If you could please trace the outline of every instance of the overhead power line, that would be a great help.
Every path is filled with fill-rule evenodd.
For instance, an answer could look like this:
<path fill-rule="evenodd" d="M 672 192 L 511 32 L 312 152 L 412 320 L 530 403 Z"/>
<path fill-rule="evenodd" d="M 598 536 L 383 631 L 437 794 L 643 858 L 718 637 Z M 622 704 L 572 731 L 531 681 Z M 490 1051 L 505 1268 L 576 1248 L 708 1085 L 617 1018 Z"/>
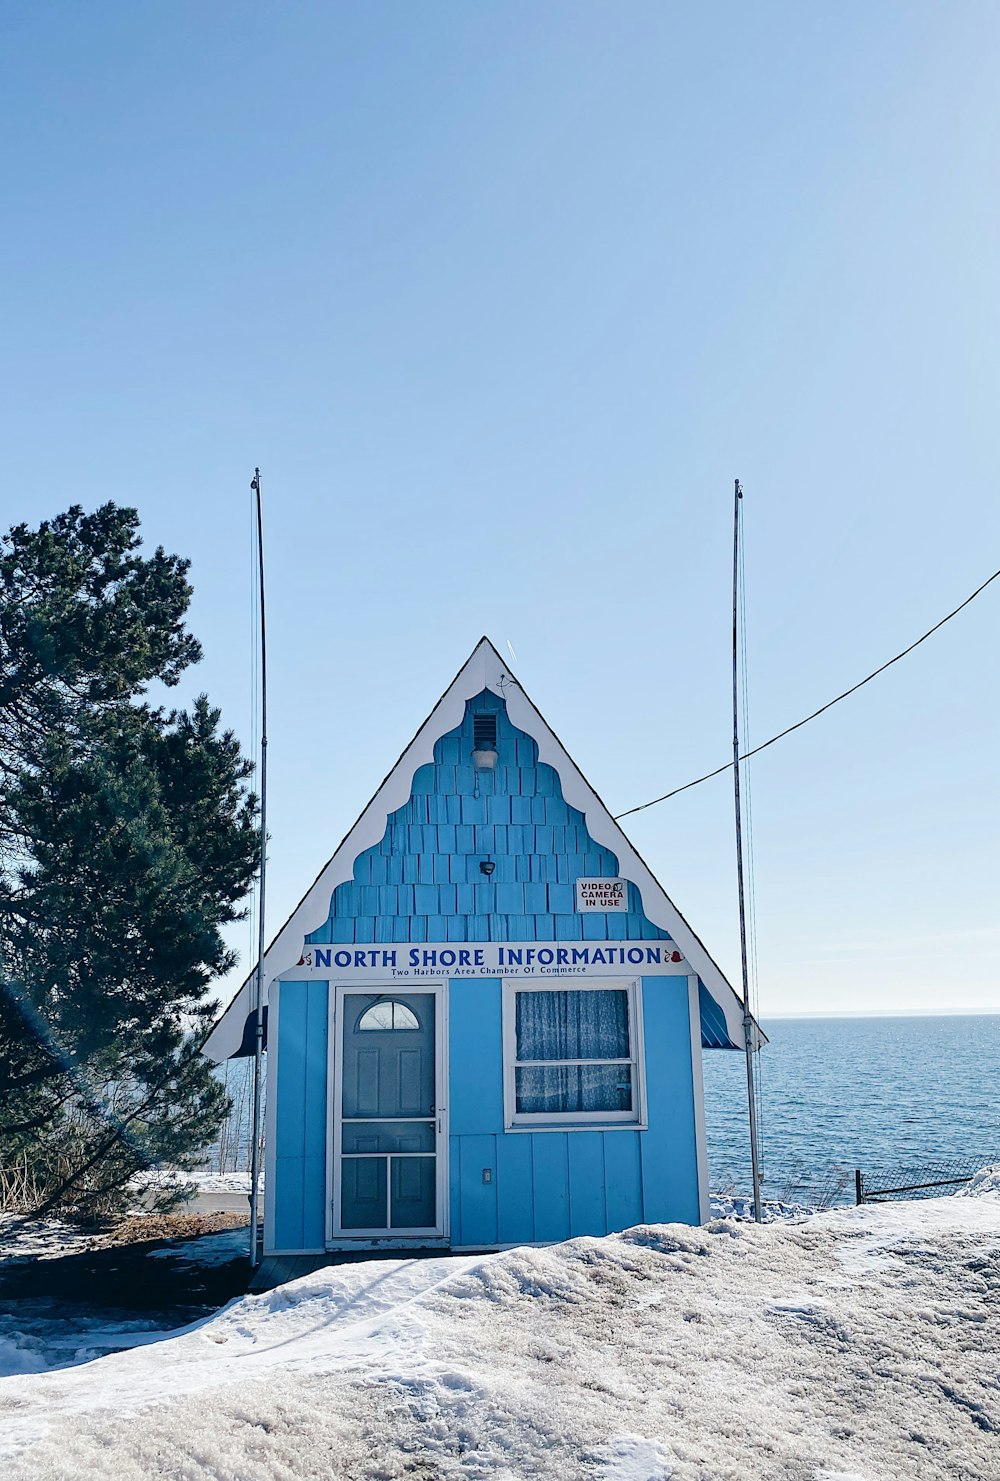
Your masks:
<path fill-rule="evenodd" d="M 966 607 L 1000 576 L 999 568 L 964 600 L 912 643 L 852 686 L 824 704 L 812 713 L 740 756 L 741 761 L 749 759 L 810 722 L 863 687 L 912 652 Z M 654 799 L 630 808 L 614 816 L 618 820 L 656 805 L 731 769 L 736 763 L 730 761 Z"/>

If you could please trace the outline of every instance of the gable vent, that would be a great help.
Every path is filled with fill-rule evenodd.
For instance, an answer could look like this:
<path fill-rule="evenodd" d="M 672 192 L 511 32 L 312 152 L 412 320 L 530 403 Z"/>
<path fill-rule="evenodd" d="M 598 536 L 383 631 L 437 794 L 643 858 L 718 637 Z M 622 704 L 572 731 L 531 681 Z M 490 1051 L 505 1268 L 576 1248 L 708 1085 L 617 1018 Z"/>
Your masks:
<path fill-rule="evenodd" d="M 474 746 L 478 748 L 484 745 L 496 745 L 497 728 L 496 717 L 495 713 L 475 713 L 473 717 L 473 732 Z"/>

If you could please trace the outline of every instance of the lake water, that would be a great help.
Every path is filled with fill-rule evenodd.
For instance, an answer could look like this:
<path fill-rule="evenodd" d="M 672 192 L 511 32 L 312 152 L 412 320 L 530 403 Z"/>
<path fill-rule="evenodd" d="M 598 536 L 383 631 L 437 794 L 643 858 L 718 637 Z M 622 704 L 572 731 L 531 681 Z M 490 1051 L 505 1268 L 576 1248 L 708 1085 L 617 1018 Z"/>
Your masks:
<path fill-rule="evenodd" d="M 807 1201 L 854 1201 L 854 1167 L 870 1172 L 903 1168 L 928 1169 L 957 1162 L 974 1166 L 1000 1160 L 1000 1015 L 981 1016 L 778 1019 L 762 1022 L 770 1041 L 761 1051 L 761 1136 L 765 1197 Z M 713 1191 L 748 1191 L 750 1184 L 744 1055 L 734 1052 L 704 1051 L 704 1071 L 710 1180 Z"/>

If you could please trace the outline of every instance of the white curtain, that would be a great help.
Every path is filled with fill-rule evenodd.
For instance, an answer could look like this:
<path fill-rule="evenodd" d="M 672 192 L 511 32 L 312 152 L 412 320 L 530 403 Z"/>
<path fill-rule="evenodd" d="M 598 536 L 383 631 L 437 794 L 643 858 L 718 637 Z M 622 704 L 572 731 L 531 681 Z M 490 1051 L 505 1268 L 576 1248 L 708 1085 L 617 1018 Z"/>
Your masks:
<path fill-rule="evenodd" d="M 623 989 L 594 990 L 520 991 L 516 994 L 516 1056 L 518 1061 L 599 1060 L 628 1059 L 629 1051 L 628 993 Z M 524 1114 L 629 1111 L 632 1107 L 631 1067 L 627 1064 L 562 1065 L 550 1063 L 522 1064 L 515 1070 L 517 1111 Z"/>

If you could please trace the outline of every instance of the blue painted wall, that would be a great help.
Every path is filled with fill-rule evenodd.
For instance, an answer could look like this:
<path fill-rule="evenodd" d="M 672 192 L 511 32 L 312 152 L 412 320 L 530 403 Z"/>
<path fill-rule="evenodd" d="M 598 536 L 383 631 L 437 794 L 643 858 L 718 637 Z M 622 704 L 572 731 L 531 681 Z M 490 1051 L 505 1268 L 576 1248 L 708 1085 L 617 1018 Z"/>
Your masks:
<path fill-rule="evenodd" d="M 436 742 L 433 761 L 416 771 L 409 801 L 389 816 L 384 836 L 356 859 L 352 878 L 334 890 L 327 920 L 306 939 L 310 944 L 438 941 L 669 940 L 669 934 L 646 918 L 638 889 L 630 883 L 628 912 L 579 914 L 575 909 L 575 879 L 618 876 L 619 860 L 590 837 L 583 814 L 565 802 L 556 770 L 539 762 L 536 742 L 511 724 L 503 700 L 488 689 L 468 704 L 462 725 Z M 500 982 L 453 981 L 449 993 L 452 1243 L 467 1246 L 550 1240 L 617 1229 L 639 1221 L 698 1220 L 690 1025 L 686 978 L 646 979 L 643 1000 L 649 1131 L 503 1132 Z M 278 1142 L 272 1195 L 276 1200 L 275 1248 L 289 1249 L 321 1246 L 325 1196 L 326 991 L 324 984 L 284 984 L 279 1017 Z M 494 771 L 476 773 L 473 764 L 473 712 L 496 712 L 498 761 Z M 723 1016 L 709 994 L 702 990 L 701 1031 L 705 1045 L 728 1045 Z M 488 881 L 478 867 L 487 856 L 496 864 Z"/>
<path fill-rule="evenodd" d="M 328 984 L 322 980 L 274 984 L 279 993 L 273 1163 L 265 1197 L 274 1200 L 274 1248 L 282 1250 L 323 1250 L 325 1243 L 328 1001 Z"/>
<path fill-rule="evenodd" d="M 504 1132 L 501 1044 L 501 982 L 463 979 L 449 985 L 451 1237 L 453 1245 L 469 1247 L 562 1239 L 583 1234 L 601 1235 L 639 1222 L 698 1222 L 697 1171 L 687 978 L 651 978 L 643 982 L 643 1013 L 649 1130 Z M 484 1184 L 483 1171 L 489 1169 L 491 1181 Z"/>

